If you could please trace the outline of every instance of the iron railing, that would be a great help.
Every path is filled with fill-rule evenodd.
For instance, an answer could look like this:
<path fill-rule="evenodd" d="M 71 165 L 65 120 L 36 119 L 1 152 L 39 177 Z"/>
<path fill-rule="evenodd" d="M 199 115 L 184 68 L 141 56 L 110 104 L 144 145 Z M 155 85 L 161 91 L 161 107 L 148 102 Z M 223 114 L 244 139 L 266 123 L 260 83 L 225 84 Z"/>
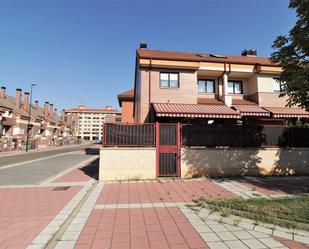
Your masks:
<path fill-rule="evenodd" d="M 253 126 L 209 125 L 183 125 L 181 130 L 182 134 L 182 146 L 189 147 L 193 146 L 214 147 L 241 147 L 245 148 L 256 147 L 309 147 L 309 128 L 302 128 L 283 126 L 258 126 L 260 125 Z"/>
<path fill-rule="evenodd" d="M 103 127 L 103 146 L 113 146 L 144 147 L 155 147 L 155 124 L 121 124 L 105 123 Z"/>

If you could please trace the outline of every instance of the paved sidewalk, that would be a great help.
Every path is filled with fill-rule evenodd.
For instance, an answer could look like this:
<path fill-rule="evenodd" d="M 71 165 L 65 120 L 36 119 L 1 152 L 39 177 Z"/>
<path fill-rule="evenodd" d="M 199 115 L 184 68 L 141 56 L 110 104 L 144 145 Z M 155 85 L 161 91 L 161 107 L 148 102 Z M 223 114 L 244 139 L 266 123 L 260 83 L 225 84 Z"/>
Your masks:
<path fill-rule="evenodd" d="M 0 248 L 4 249 L 15 248 L 25 248 L 34 239 L 36 235 L 44 229 L 53 219 L 57 214 L 73 197 L 81 188 L 76 186 L 65 190 L 57 190 L 52 187 L 34 187 L 10 189 L 0 189 L 0 198 L 1 202 L 0 209 Z"/>
<path fill-rule="evenodd" d="M 178 202 L 179 203 L 190 202 L 197 199 L 204 198 L 211 198 L 215 199 L 220 198 L 227 198 L 225 199 L 237 198 L 237 196 L 231 192 L 223 188 L 218 186 L 210 180 L 206 180 L 176 181 L 155 181 L 143 182 L 145 181 L 137 182 L 127 182 L 117 183 L 119 182 L 105 184 L 103 191 L 98 200 L 98 204 L 115 204 L 138 203 Z"/>
<path fill-rule="evenodd" d="M 284 176 L 282 177 L 249 177 L 225 179 L 219 179 L 214 181 L 215 183 L 224 188 L 245 199 L 255 197 L 275 197 L 291 195 L 296 194 L 309 193 L 309 176 L 290 176 L 286 177 Z"/>
<path fill-rule="evenodd" d="M 284 230 L 270 233 L 270 229 L 255 225 L 246 220 L 236 222 L 228 219 L 224 219 L 219 215 L 203 209 L 198 214 L 186 207 L 185 203 L 190 203 L 193 199 L 202 197 L 207 198 L 238 198 L 236 194 L 232 193 L 210 180 L 190 181 L 130 182 L 99 184 L 93 192 L 67 230 L 60 239 L 55 248 L 60 249 L 83 249 L 148 248 L 162 249 L 185 248 L 197 249 L 202 248 L 221 249 L 228 248 L 233 249 L 250 248 L 254 249 L 273 248 L 309 248 L 306 239 L 306 234 L 299 234 L 289 237 Z"/>

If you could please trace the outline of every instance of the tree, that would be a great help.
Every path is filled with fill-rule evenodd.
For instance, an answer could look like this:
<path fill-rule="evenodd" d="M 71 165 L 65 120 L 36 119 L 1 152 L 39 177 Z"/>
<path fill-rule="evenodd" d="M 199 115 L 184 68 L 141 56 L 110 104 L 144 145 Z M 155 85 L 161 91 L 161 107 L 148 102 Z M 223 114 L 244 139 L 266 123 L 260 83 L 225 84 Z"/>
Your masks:
<path fill-rule="evenodd" d="M 283 90 L 280 96 L 288 96 L 288 101 L 287 105 L 290 106 L 296 105 L 309 110 L 309 0 L 290 0 L 289 8 L 296 9 L 297 19 L 294 27 L 289 31 L 288 35 L 282 35 L 277 37 L 272 46 L 276 50 L 271 56 L 271 62 L 278 63 L 282 66 L 283 71 L 279 79 L 280 83 L 282 84 Z"/>

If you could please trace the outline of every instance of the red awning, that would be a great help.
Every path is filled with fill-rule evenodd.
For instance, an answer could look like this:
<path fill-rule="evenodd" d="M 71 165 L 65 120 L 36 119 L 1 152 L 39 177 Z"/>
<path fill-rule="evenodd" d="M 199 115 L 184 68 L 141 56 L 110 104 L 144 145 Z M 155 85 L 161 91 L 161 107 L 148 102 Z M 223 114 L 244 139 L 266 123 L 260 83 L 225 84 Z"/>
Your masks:
<path fill-rule="evenodd" d="M 240 118 L 239 113 L 233 110 L 225 105 L 211 105 L 189 104 L 182 104 L 160 103 L 152 103 L 156 113 L 156 116 L 161 117 L 183 117 L 206 118 L 236 118 L 236 119 Z"/>
<path fill-rule="evenodd" d="M 309 112 L 308 112 L 303 109 L 299 108 L 281 107 L 262 107 L 265 109 L 271 112 L 273 117 L 276 118 L 309 118 Z"/>
<path fill-rule="evenodd" d="M 259 116 L 268 117 L 270 116 L 270 112 L 257 105 L 234 105 L 233 107 L 239 112 L 241 116 Z"/>

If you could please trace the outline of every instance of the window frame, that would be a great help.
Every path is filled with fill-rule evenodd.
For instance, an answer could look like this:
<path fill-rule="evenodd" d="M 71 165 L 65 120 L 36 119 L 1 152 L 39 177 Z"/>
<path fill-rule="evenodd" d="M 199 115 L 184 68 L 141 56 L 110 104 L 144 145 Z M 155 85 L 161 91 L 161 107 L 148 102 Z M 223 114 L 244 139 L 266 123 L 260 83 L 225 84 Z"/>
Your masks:
<path fill-rule="evenodd" d="M 180 76 L 179 72 L 166 72 L 162 71 L 164 72 L 160 72 L 159 77 L 159 84 L 160 88 L 167 89 L 178 89 L 180 86 L 180 79 L 179 74 Z M 162 86 L 161 83 L 161 74 L 168 74 L 168 86 Z M 173 86 L 171 86 L 170 74 L 176 74 L 177 76 L 177 87 Z"/>
<path fill-rule="evenodd" d="M 243 94 L 243 81 L 239 80 L 228 80 L 228 84 L 231 83 L 233 83 L 233 92 L 231 93 L 232 92 L 227 92 L 227 94 L 239 94 Z M 241 89 L 240 93 L 236 93 L 235 90 L 235 83 L 240 83 Z M 228 89 L 226 90 L 228 91 Z"/>
<path fill-rule="evenodd" d="M 216 92 L 216 81 L 213 79 L 198 79 L 198 93 L 201 94 L 215 94 Z M 204 81 L 205 85 L 205 92 L 200 92 L 199 87 L 199 81 Z M 207 89 L 207 82 L 210 81 L 213 83 L 213 92 L 208 92 Z"/>
<path fill-rule="evenodd" d="M 282 83 L 280 80 L 281 79 L 277 77 L 273 77 L 273 92 L 276 93 L 282 93 L 283 92 L 283 88 Z M 275 90 L 274 88 L 274 84 L 277 79 L 277 83 L 279 84 L 279 91 Z"/>

